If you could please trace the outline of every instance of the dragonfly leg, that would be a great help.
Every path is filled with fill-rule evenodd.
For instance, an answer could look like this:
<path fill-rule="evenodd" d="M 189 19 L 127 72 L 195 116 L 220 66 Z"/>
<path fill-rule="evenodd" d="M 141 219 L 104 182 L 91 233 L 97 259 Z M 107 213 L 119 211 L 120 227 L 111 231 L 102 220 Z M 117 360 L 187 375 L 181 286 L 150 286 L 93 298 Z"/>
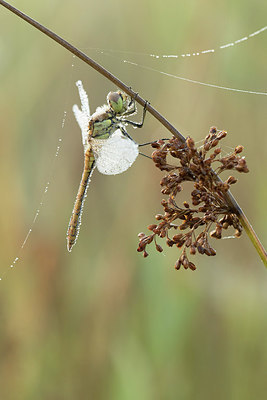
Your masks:
<path fill-rule="evenodd" d="M 151 141 L 153 142 L 142 143 L 144 144 L 139 144 L 139 147 L 150 145 L 158 142 L 156 141 Z M 165 138 L 163 139 L 159 139 L 165 141 L 169 140 L 169 138 Z"/>
<path fill-rule="evenodd" d="M 137 111 L 135 99 L 131 98 L 131 100 L 128 106 L 128 111 L 126 111 L 123 113 L 122 118 L 126 116 L 134 115 Z"/>
<path fill-rule="evenodd" d="M 150 145 L 154 143 L 156 143 L 156 141 L 151 141 L 153 142 L 142 143 L 144 144 L 139 144 L 139 147 Z M 139 152 L 139 154 L 147 158 L 152 159 L 152 157 L 146 155 L 146 154 Z M 166 139 L 162 139 L 160 140 L 166 141 L 170 139 L 164 138 Z"/>
<path fill-rule="evenodd" d="M 139 152 L 139 155 L 141 155 L 152 160 L 152 157 L 149 156 L 143 153 Z"/>
<path fill-rule="evenodd" d="M 124 136 L 125 136 L 131 140 L 136 143 L 134 140 L 122 126 L 120 126 L 120 129 Z"/>
<path fill-rule="evenodd" d="M 128 106 L 129 107 L 129 111 L 125 113 L 124 114 L 124 115 L 128 115 L 133 114 L 137 111 L 136 106 L 136 99 L 139 93 L 137 92 L 136 91 L 133 98 L 132 96 L 130 102 Z M 132 90 L 132 88 L 130 87 L 128 88 Z M 131 110 L 132 108 L 132 112 Z"/>
<path fill-rule="evenodd" d="M 148 103 L 150 102 L 146 101 L 144 106 L 143 111 L 142 121 L 138 123 L 138 122 L 131 121 L 126 119 L 123 119 L 123 122 L 125 122 L 137 128 L 141 128 L 143 126 L 146 114 L 147 104 L 150 104 Z"/>

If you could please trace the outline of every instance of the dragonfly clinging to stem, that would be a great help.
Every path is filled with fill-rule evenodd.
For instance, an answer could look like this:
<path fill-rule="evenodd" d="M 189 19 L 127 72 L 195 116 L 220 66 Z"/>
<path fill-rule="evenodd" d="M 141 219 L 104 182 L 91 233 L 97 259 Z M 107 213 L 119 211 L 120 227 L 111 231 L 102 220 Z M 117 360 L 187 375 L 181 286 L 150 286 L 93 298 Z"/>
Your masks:
<path fill-rule="evenodd" d="M 102 174 L 111 175 L 115 175 L 126 171 L 133 163 L 136 159 L 139 153 L 138 145 L 129 135 L 126 130 L 127 123 L 135 127 L 142 127 L 145 119 L 146 107 L 144 107 L 142 120 L 140 123 L 128 120 L 127 117 L 136 113 L 136 105 L 135 100 L 131 98 L 121 91 L 111 92 L 107 95 L 107 104 L 97 108 L 95 112 L 91 116 L 89 106 L 88 97 L 84 89 L 81 81 L 77 81 L 77 85 L 81 102 L 81 109 L 76 105 L 73 106 L 73 111 L 81 130 L 84 149 L 84 166 L 81 180 L 67 232 L 67 250 L 71 251 L 78 237 L 81 222 L 81 218 L 83 206 L 91 176 L 95 166 Z"/>

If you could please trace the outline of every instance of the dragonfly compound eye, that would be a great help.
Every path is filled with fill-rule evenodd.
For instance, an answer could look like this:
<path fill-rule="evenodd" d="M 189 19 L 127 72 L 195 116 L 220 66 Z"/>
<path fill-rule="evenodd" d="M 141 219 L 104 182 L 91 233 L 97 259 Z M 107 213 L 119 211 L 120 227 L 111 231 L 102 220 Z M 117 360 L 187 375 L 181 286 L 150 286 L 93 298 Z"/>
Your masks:
<path fill-rule="evenodd" d="M 122 111 L 123 105 L 123 100 L 121 94 L 117 92 L 110 92 L 107 96 L 107 100 L 110 106 L 115 112 L 115 113 L 119 113 Z"/>

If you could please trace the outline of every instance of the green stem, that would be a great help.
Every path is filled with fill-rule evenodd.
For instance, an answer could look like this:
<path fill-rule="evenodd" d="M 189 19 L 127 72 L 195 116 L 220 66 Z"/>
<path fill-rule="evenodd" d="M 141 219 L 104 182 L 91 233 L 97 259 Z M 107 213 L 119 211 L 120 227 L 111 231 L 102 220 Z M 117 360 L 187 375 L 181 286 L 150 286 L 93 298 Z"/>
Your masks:
<path fill-rule="evenodd" d="M 59 36 L 39 23 L 17 9 L 8 3 L 2 0 L 0 0 L 0 4 L 33 26 L 65 48 L 80 59 L 89 65 L 108 79 L 130 96 L 135 98 L 138 103 L 143 107 L 146 103 L 145 99 L 136 94 L 133 90 L 99 64 L 94 61 L 81 51 Z M 226 199 L 230 207 L 238 216 L 241 223 L 265 265 L 267 268 L 267 254 L 265 250 L 249 222 L 247 218 L 230 192 L 226 193 Z M 149 104 L 147 104 L 147 111 L 149 112 L 164 126 L 176 137 L 185 142 L 184 136 L 166 119 L 155 109 Z M 218 176 L 216 175 L 218 180 Z"/>
<path fill-rule="evenodd" d="M 234 211 L 237 215 L 243 227 L 252 243 L 256 249 L 266 268 L 267 268 L 267 253 L 254 230 L 248 219 L 240 207 L 236 202 L 233 196 L 228 192 L 231 196 L 230 198 L 229 196 L 229 203 L 232 207 L 233 200 L 235 204 L 235 206 L 233 209 Z"/>

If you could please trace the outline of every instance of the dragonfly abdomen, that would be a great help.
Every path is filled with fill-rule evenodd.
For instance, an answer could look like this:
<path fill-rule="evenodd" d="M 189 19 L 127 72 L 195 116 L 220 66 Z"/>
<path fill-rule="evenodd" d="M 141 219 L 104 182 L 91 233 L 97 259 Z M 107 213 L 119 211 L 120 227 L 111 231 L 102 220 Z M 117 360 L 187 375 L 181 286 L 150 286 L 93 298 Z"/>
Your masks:
<path fill-rule="evenodd" d="M 84 158 L 84 167 L 82 176 L 78 191 L 75 202 L 71 218 L 69 224 L 67 234 L 67 247 L 68 251 L 71 251 L 77 239 L 81 222 L 81 218 L 83 206 L 86 196 L 87 189 L 90 181 L 89 179 L 92 172 L 94 168 L 95 160 L 93 153 L 91 148 L 88 148 L 85 153 Z"/>

